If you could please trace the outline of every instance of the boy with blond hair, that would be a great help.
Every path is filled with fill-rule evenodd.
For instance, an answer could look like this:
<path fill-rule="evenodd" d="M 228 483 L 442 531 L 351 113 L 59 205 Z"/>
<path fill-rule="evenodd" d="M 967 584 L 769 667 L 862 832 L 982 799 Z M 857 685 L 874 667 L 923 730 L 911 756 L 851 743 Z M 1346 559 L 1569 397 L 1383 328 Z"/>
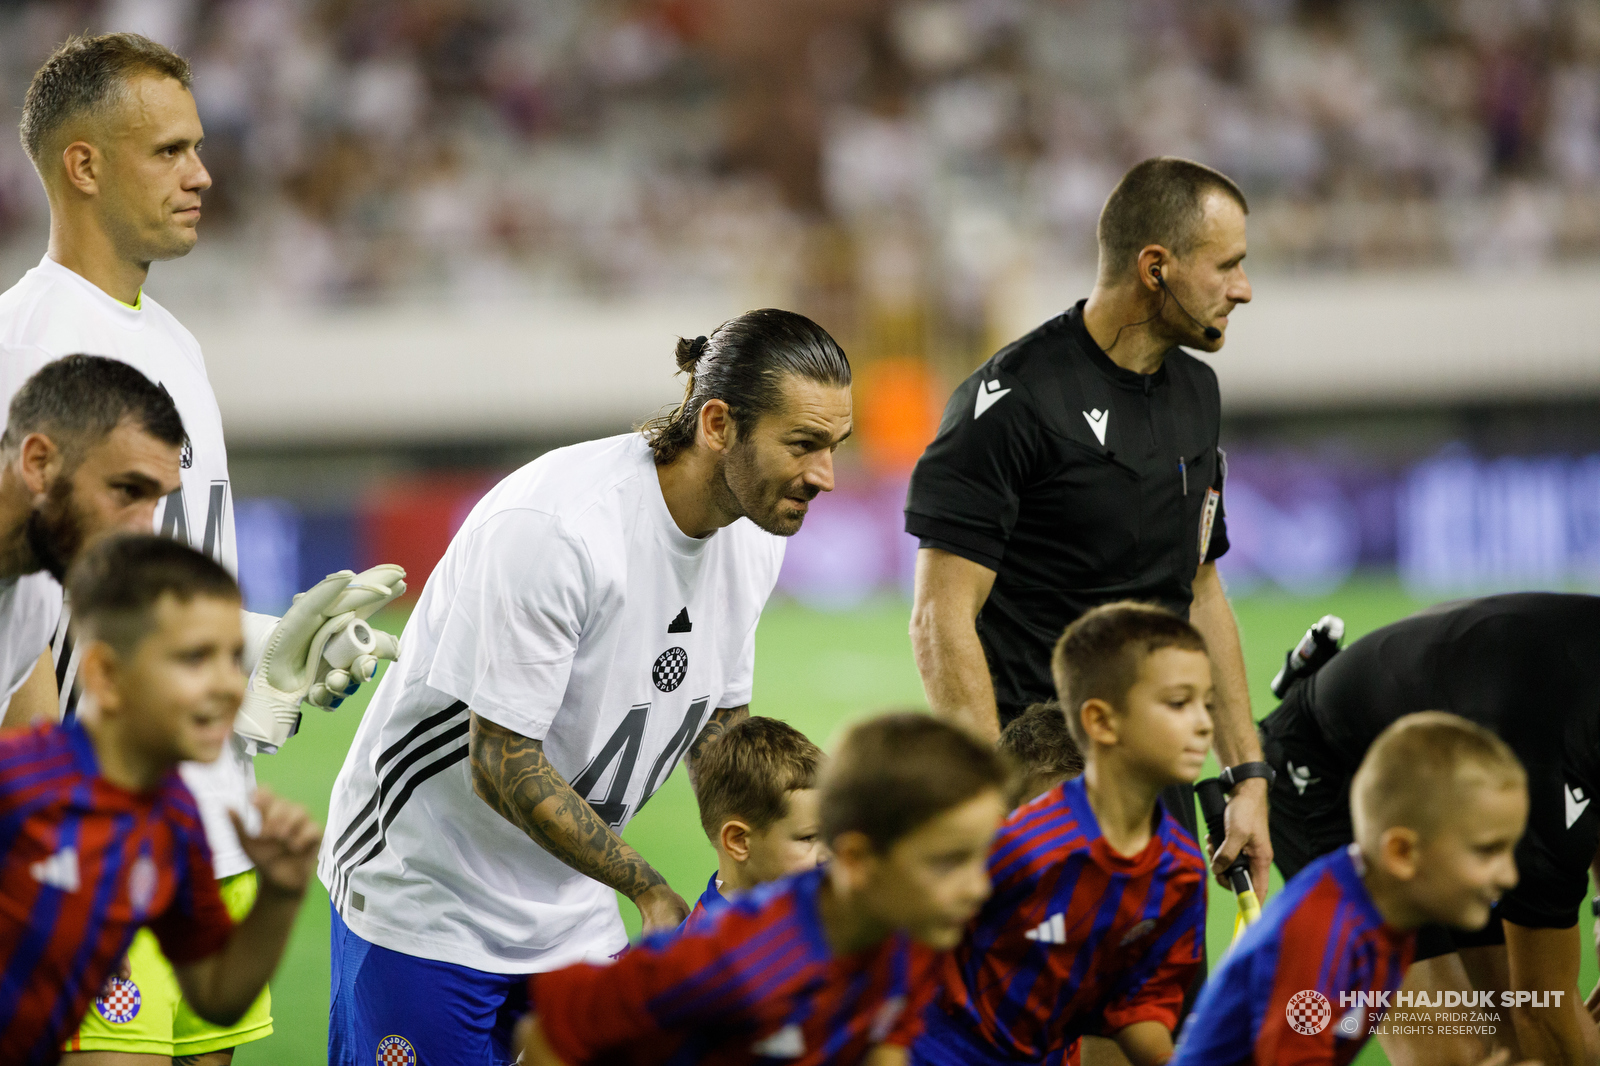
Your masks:
<path fill-rule="evenodd" d="M 1245 933 L 1209 981 L 1184 1031 L 1173 1066 L 1232 1066 L 1239 1063 L 1316 1066 L 1350 1063 L 1366 1042 L 1376 1016 L 1390 1006 L 1414 954 L 1417 929 L 1430 922 L 1468 931 L 1484 927 L 1497 900 L 1518 883 L 1513 853 L 1528 816 L 1527 776 L 1510 747 L 1486 728 L 1445 712 L 1422 712 L 1400 718 L 1378 735 L 1353 779 L 1350 803 L 1356 842 L 1308 864 L 1264 909 L 1262 919 Z"/>
<path fill-rule="evenodd" d="M 995 890 L 947 964 L 941 998 L 928 1012 L 928 1028 L 913 1050 L 913 1061 L 928 1066 L 995 1066 L 1017 1062 L 1061 1063 L 1080 1036 L 1112 1037 L 1134 1066 L 1155 1066 L 1168 1060 L 1184 994 L 1202 964 L 1207 864 L 1198 844 L 1158 799 L 1164 789 L 1196 780 L 1211 744 L 1214 686 L 1204 638 L 1188 622 L 1158 607 L 1122 601 L 1092 609 L 1067 628 L 1053 651 L 1052 670 L 1068 728 L 1084 757 L 1084 771 L 1014 811 L 1002 827 L 988 862 Z"/>
<path fill-rule="evenodd" d="M 718 855 L 718 868 L 682 928 L 692 928 L 727 905 L 726 896 L 818 866 L 826 853 L 820 841 L 819 806 L 816 779 L 824 755 L 802 732 L 777 719 L 752 715 L 706 746 L 695 765 L 694 780 L 702 826 Z"/>

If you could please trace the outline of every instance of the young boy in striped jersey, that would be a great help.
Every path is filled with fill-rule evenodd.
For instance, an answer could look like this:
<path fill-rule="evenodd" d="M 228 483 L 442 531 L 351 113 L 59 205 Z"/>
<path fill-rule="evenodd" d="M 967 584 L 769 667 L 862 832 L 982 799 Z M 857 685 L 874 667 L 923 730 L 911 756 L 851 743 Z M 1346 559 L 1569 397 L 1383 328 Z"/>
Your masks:
<path fill-rule="evenodd" d="M 528 996 L 537 1015 L 518 1031 L 525 1066 L 574 1066 L 594 1062 L 728 1066 L 783 1060 L 795 1066 L 903 1066 L 937 982 L 940 954 L 954 945 L 990 890 L 984 861 L 1005 809 L 1006 767 L 991 747 L 960 729 L 922 713 L 875 718 L 852 729 L 828 763 L 821 785 L 821 826 L 833 856 L 827 865 L 742 893 L 704 924 L 676 935 L 650 938 L 609 967 L 584 964 L 531 977 Z"/>
<path fill-rule="evenodd" d="M 75 720 L 11 732 L 0 740 L 0 1061 L 12 1066 L 55 1063 L 98 992 L 98 1009 L 110 1022 L 130 1022 L 145 1004 L 134 984 L 114 976 L 138 928 L 149 925 L 172 964 L 187 1003 L 214 1025 L 232 1025 L 255 1001 L 281 956 L 314 863 L 321 832 L 301 808 L 260 791 L 254 800 L 261 826 L 254 836 L 232 815 L 243 847 L 260 872 L 259 892 L 250 913 L 235 927 L 219 893 L 200 815 L 176 768 L 184 760 L 215 760 L 228 738 L 244 691 L 239 586 L 221 565 L 170 539 L 140 534 L 102 541 L 85 552 L 70 572 L 67 587 L 84 651 L 80 675 L 87 698 Z"/>
<path fill-rule="evenodd" d="M 1032 704 L 1002 730 L 997 748 L 1013 760 L 1015 777 L 1013 795 L 1015 805 L 1020 806 L 1049 791 L 1066 780 L 1081 775 L 1084 765 L 1082 755 L 1068 728 L 1058 699 Z"/>
<path fill-rule="evenodd" d="M 1155 1066 L 1168 1060 L 1185 991 L 1202 963 L 1207 863 L 1197 843 L 1157 801 L 1164 787 L 1197 779 L 1211 742 L 1213 683 L 1204 640 L 1188 622 L 1158 607 L 1123 602 L 1093 608 L 1068 628 L 1053 651 L 1052 670 L 1067 723 L 1084 758 L 1084 771 L 1014 811 L 999 832 L 988 863 L 994 891 L 945 967 L 942 995 L 927 1013 L 927 1031 L 913 1048 L 913 1061 L 928 1066 L 983 1066 L 1016 1063 L 1061 1063 L 1080 1036 L 1112 1037 L 1135 1066 Z"/>
<path fill-rule="evenodd" d="M 1396 1004 L 1386 996 L 1399 989 L 1412 957 L 1417 927 L 1429 922 L 1470 930 L 1484 927 L 1495 901 L 1518 882 L 1513 852 L 1525 826 L 1529 805 L 1526 773 L 1513 752 L 1496 734 L 1463 718 L 1442 712 L 1422 712 L 1399 718 L 1374 740 L 1353 780 L 1350 799 L 1356 842 L 1313 861 L 1286 885 L 1213 973 L 1185 1027 L 1173 1066 L 1341 1066 L 1353 1060 L 1367 1040 L 1375 1017 Z"/>
<path fill-rule="evenodd" d="M 718 856 L 718 869 L 681 928 L 693 928 L 726 906 L 728 893 L 740 892 L 818 866 L 826 852 L 820 841 L 819 804 L 816 779 L 823 757 L 816 745 L 797 729 L 777 719 L 752 715 L 709 744 L 694 764 L 693 779 L 702 825 Z"/>

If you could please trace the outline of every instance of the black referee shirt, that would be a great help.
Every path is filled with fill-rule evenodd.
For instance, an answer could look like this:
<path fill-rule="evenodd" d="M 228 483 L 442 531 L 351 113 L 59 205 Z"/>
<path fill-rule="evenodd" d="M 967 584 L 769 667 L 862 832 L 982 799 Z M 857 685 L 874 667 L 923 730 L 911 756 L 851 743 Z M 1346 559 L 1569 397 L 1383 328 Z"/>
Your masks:
<path fill-rule="evenodd" d="M 1065 626 L 1095 605 L 1128 598 L 1155 602 L 1187 617 L 1198 565 L 1219 558 L 1228 547 L 1221 497 L 1226 461 L 1218 444 L 1221 398 L 1210 366 L 1175 346 L 1152 376 L 1122 369 L 1100 350 L 1083 324 L 1083 301 L 997 353 L 958 387 L 946 407 L 938 434 L 914 467 L 906 507 L 906 529 L 925 547 L 941 549 L 988 567 L 998 575 L 976 625 L 989 662 L 1003 725 L 1031 703 L 1053 697 L 1049 657 Z"/>
<path fill-rule="evenodd" d="M 1329 767 L 1351 776 L 1380 732 L 1403 714 L 1437 709 L 1463 716 L 1498 734 L 1518 756 L 1527 772 L 1530 805 L 1527 828 L 1515 852 L 1520 881 L 1497 905 L 1500 916 L 1524 927 L 1565 928 L 1577 923 L 1600 833 L 1600 725 L 1600 693 L 1593 676 L 1600 653 L 1600 597 L 1557 593 L 1516 593 L 1449 604 L 1384 627 L 1357 640 L 1289 694 L 1306 702 L 1326 743 Z"/>

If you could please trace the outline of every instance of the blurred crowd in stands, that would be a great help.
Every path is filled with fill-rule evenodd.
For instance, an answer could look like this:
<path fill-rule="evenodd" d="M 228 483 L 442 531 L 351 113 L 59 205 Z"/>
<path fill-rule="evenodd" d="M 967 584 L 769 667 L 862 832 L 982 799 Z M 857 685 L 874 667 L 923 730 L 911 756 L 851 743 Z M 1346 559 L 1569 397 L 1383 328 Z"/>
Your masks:
<path fill-rule="evenodd" d="M 920 354 L 930 321 L 977 344 L 1009 279 L 1047 267 L 1092 266 L 1094 219 L 1110 187 L 1128 163 L 1155 153 L 1195 157 L 1237 177 L 1252 201 L 1251 262 L 1286 271 L 1447 265 L 1499 271 L 1600 255 L 1600 0 L 501 0 L 0 0 L 0 84 L 14 116 L 33 68 L 72 31 L 135 28 L 190 56 L 216 185 L 206 200 L 207 277 L 223 298 L 329 303 L 401 298 L 494 299 L 558 292 L 667 295 L 707 285 L 828 309 L 881 350 Z M 0 249 L 39 254 L 44 200 L 14 134 L 0 137 Z"/>

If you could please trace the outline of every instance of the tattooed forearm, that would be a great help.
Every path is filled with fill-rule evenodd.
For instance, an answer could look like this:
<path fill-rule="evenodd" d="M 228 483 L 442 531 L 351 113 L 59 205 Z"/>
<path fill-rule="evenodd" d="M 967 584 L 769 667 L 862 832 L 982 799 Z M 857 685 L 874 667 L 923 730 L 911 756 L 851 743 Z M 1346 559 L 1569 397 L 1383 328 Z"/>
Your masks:
<path fill-rule="evenodd" d="M 570 867 L 634 899 L 665 880 L 577 794 L 546 758 L 541 741 L 530 739 L 473 714 L 470 718 L 470 761 L 474 792 L 489 806 L 528 835 L 535 843 Z"/>
<path fill-rule="evenodd" d="M 742 705 L 737 707 L 716 709 L 689 748 L 685 760 L 686 771 L 690 779 L 691 787 L 697 789 L 696 765 L 699 757 L 707 745 L 738 723 L 749 717 L 748 705 Z"/>

